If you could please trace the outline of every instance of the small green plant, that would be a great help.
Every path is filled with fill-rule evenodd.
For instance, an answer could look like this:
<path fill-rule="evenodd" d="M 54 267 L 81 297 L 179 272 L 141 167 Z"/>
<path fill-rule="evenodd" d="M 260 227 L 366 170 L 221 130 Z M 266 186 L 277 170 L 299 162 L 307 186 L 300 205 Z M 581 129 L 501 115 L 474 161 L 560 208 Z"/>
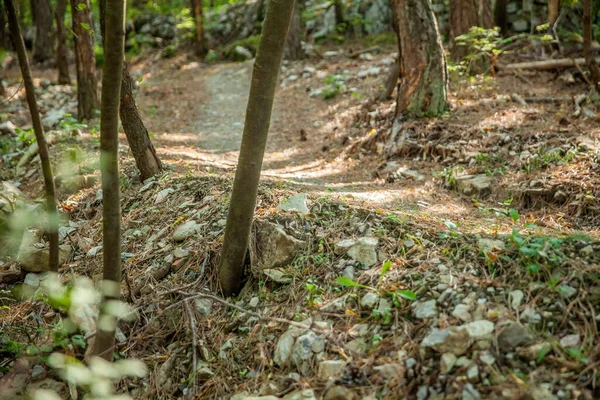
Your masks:
<path fill-rule="evenodd" d="M 33 128 L 29 129 L 30 130 L 25 130 L 18 128 L 16 128 L 16 132 L 18 140 L 25 145 L 31 145 L 34 141 L 35 143 L 35 136 Z"/>
<path fill-rule="evenodd" d="M 480 27 L 471 27 L 468 33 L 458 36 L 454 39 L 457 46 L 463 46 L 468 48 L 468 52 L 456 67 L 457 72 L 462 75 L 464 74 L 469 75 L 480 73 L 485 70 L 492 71 L 496 63 L 498 58 L 503 52 L 501 46 L 505 40 L 501 37 L 499 28 L 487 29 Z"/>
<path fill-rule="evenodd" d="M 321 95 L 325 100 L 330 99 L 336 97 L 339 93 L 344 93 L 348 90 L 345 84 L 345 77 L 341 75 L 330 75 L 324 80 L 325 86 L 322 91 Z"/>
<path fill-rule="evenodd" d="M 307 301 L 310 307 L 314 307 L 318 306 L 324 302 L 320 296 L 323 292 L 322 288 L 316 284 L 309 280 L 305 285 L 308 292 Z"/>

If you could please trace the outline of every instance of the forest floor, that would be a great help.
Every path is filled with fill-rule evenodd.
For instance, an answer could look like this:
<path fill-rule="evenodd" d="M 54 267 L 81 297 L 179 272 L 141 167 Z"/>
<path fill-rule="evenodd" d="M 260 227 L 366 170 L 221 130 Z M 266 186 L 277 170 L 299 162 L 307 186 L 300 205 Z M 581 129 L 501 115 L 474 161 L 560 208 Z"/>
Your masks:
<path fill-rule="evenodd" d="M 201 64 L 183 54 L 169 60 L 147 57 L 132 64 L 132 72 L 140 78 L 139 105 L 158 152 L 168 168 L 164 175 L 140 183 L 122 136 L 124 299 L 139 310 L 140 318 L 120 325 L 118 353 L 143 360 L 151 370 L 148 378 L 124 379 L 119 387 L 136 398 L 177 399 L 195 392 L 196 398 L 277 399 L 428 399 L 457 398 L 590 399 L 599 397 L 600 252 L 597 106 L 586 85 L 567 73 L 542 73 L 453 80 L 451 88 L 452 111 L 442 118 L 393 124 L 394 101 L 369 102 L 381 90 L 394 56 L 392 48 L 351 59 L 341 47 L 334 56 L 284 64 L 276 97 L 252 239 L 249 281 L 239 298 L 224 302 L 211 296 L 218 295 L 215 273 L 243 124 L 252 68 L 252 62 Z M 97 182 L 90 178 L 74 190 L 59 187 L 62 212 L 70 219 L 63 232 L 72 254 L 62 271 L 66 281 L 79 274 L 98 282 L 101 275 L 101 205 Z M 60 317 L 41 301 L 18 301 L 8 294 L 2 302 L 0 343 L 22 343 L 59 350 L 67 344 L 69 353 L 82 358 L 86 347 L 78 342 L 58 342 L 51 334 Z M 79 172 L 95 176 L 98 139 L 93 127 L 70 122 L 59 125 L 52 151 L 59 172 L 62 159 L 70 155 Z M 3 346 L 9 372 L 0 377 L 0 393 L 23 393 L 23 387 L 66 389 L 55 373 L 39 359 L 24 356 Z M 40 195 L 42 186 L 35 162 L 17 177 L 13 167 L 22 151 L 4 159 L 2 178 L 20 188 L 29 199 Z M 57 106 L 72 107 L 73 91 L 38 81 L 45 114 Z M 11 99 L 1 112 L 17 126 L 27 127 L 27 115 L 22 93 Z M 9 253 L 0 264 L 0 272 L 30 286 L 37 285 Z M 577 117 L 574 97 L 585 94 L 585 104 Z M 9 94 L 18 88 L 18 80 L 13 70 Z M 36 76 L 50 79 L 54 71 L 36 71 Z M 515 92 L 528 103 L 515 102 Z M 2 281 L 8 290 L 15 282 Z"/>

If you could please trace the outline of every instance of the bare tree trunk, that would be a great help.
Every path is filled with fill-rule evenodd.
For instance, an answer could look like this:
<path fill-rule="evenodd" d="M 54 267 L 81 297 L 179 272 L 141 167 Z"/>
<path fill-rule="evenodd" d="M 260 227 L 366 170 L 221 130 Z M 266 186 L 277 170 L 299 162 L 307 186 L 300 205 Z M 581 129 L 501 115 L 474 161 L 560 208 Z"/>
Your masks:
<path fill-rule="evenodd" d="M 17 53 L 26 92 L 26 96 L 32 120 L 35 135 L 39 150 L 38 151 L 40 159 L 44 181 L 46 201 L 46 210 L 48 221 L 48 231 L 50 247 L 49 252 L 49 265 L 51 271 L 57 272 L 59 265 L 59 248 L 58 225 L 58 216 L 55 195 L 55 189 L 53 176 L 47 143 L 44 134 L 43 127 L 37 105 L 33 81 L 25 46 L 20 30 L 18 18 L 12 0 L 5 0 L 5 5 L 7 12 L 9 26 Z"/>
<path fill-rule="evenodd" d="M 502 35 L 505 36 L 508 32 L 508 25 L 507 4 L 508 0 L 496 0 L 496 4 L 494 10 L 494 15 L 495 25 L 499 27 Z"/>
<path fill-rule="evenodd" d="M 461 46 L 456 44 L 455 41 L 456 37 L 468 33 L 472 26 L 479 26 L 479 7 L 478 0 L 452 0 L 450 4 L 450 41 L 451 57 L 453 61 L 458 62 L 460 61 L 468 54 L 469 50 L 467 46 Z"/>
<path fill-rule="evenodd" d="M 34 11 L 36 32 L 34 40 L 32 58 L 33 62 L 43 62 L 48 60 L 53 57 L 54 41 L 52 29 L 53 16 L 49 0 L 32 0 L 32 11 Z"/>
<path fill-rule="evenodd" d="M 228 296 L 236 293 L 242 288 L 244 276 L 244 261 L 246 256 L 265 148 L 269 129 L 274 96 L 278 81 L 278 75 L 294 4 L 293 0 L 270 0 L 268 6 L 253 71 L 242 141 L 224 237 L 219 272 L 219 280 L 224 294 Z"/>
<path fill-rule="evenodd" d="M 0 48 L 4 49 L 8 49 L 8 40 L 6 29 L 5 13 L 4 11 L 3 0 L 0 0 Z"/>
<path fill-rule="evenodd" d="M 120 94 L 121 98 L 119 111 L 121 122 L 137 167 L 140 172 L 141 181 L 143 181 L 159 173 L 163 170 L 163 166 L 157 155 L 146 128 L 139 112 L 135 99 L 133 91 L 134 85 L 134 81 L 129 72 L 126 61 L 123 65 L 121 89 Z M 101 31 L 106 31 L 104 18 L 106 5 L 106 0 L 99 0 Z"/>
<path fill-rule="evenodd" d="M 90 0 L 71 0 L 71 8 L 73 23 L 73 29 L 75 41 L 75 49 L 77 73 L 78 120 L 88 120 L 94 117 L 94 112 L 98 107 L 97 81 L 96 76 L 93 30 L 93 22 L 91 14 Z"/>
<path fill-rule="evenodd" d="M 103 78 L 101 112 L 101 138 L 100 143 L 103 198 L 103 261 L 104 297 L 101 309 L 94 347 L 94 354 L 99 355 L 109 361 L 113 360 L 113 351 L 117 318 L 112 314 L 107 312 L 106 302 L 120 299 L 121 265 L 121 256 L 120 225 L 121 221 L 120 204 L 120 185 L 118 159 L 118 139 L 119 105 L 124 55 L 125 21 L 124 10 L 124 0 L 106 0 L 107 6 L 105 10 L 106 30 L 103 34 L 105 39 Z"/>
<path fill-rule="evenodd" d="M 553 26 L 558 18 L 560 13 L 560 0 L 548 0 L 548 16 L 549 30 L 551 31 Z"/>
<path fill-rule="evenodd" d="M 449 107 L 447 98 L 448 80 L 445 56 L 438 31 L 436 19 L 431 7 L 430 0 L 392 0 L 397 20 L 400 68 L 400 83 L 398 90 L 396 116 L 402 115 L 408 118 L 430 116 L 437 116 L 447 111 Z"/>
<path fill-rule="evenodd" d="M 302 48 L 303 29 L 301 17 L 302 1 L 301 0 L 297 0 L 294 9 L 287 38 L 287 44 L 286 48 L 287 52 L 287 57 L 292 60 L 299 60 L 304 58 L 305 56 L 304 52 Z"/>
<path fill-rule="evenodd" d="M 592 46 L 592 7 L 593 9 L 592 0 L 584 0 L 583 7 L 583 40 L 584 54 L 589 71 L 597 92 L 600 93 L 600 68 L 594 57 Z"/>
<path fill-rule="evenodd" d="M 68 55 L 64 22 L 67 5 L 67 0 L 57 0 L 56 4 L 55 15 L 57 30 L 56 66 L 58 73 L 58 84 L 69 84 L 70 82 L 69 72 Z"/>
<path fill-rule="evenodd" d="M 336 19 L 336 24 L 339 25 L 344 23 L 345 22 L 344 15 L 344 11 L 343 7 L 342 0 L 334 0 L 335 15 Z"/>
<path fill-rule="evenodd" d="M 195 42 L 196 46 L 196 54 L 200 57 L 205 56 L 207 52 L 204 34 L 203 21 L 203 12 L 202 8 L 203 2 L 202 0 L 191 0 L 191 9 L 193 17 L 195 22 L 196 30 Z"/>

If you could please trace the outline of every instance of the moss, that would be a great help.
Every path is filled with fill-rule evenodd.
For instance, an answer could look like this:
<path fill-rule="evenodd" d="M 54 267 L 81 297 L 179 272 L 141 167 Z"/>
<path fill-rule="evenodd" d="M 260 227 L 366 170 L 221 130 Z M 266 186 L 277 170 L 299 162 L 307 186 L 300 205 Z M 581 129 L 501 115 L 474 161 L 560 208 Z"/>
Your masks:
<path fill-rule="evenodd" d="M 256 36 L 251 36 L 245 39 L 239 40 L 234 42 L 227 46 L 223 53 L 225 57 L 234 61 L 244 61 L 244 58 L 235 52 L 234 49 L 238 46 L 244 47 L 250 51 L 254 55 L 256 55 L 260 39 L 260 35 L 254 35 Z"/>

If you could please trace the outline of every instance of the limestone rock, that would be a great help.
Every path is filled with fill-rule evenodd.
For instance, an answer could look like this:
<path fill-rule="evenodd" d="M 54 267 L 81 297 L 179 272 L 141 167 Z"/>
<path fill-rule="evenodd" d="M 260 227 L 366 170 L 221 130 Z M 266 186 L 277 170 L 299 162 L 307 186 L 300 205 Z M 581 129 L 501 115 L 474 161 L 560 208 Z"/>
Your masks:
<path fill-rule="evenodd" d="M 262 268 L 269 269 L 284 266 L 292 261 L 301 249 L 307 246 L 305 242 L 287 234 L 280 226 L 272 223 L 263 221 L 258 224 L 257 229 L 257 236 L 259 256 L 262 264 Z"/>
<path fill-rule="evenodd" d="M 327 360 L 319 363 L 318 368 L 318 377 L 323 380 L 326 380 L 332 377 L 339 375 L 342 371 L 345 365 L 346 365 L 346 361 L 342 360 Z"/>
<path fill-rule="evenodd" d="M 490 194 L 493 182 L 493 178 L 490 177 L 484 174 L 478 175 L 469 175 L 461 176 L 456 178 L 456 186 L 458 190 L 462 193 L 467 196 L 473 196 L 484 197 Z"/>
<path fill-rule="evenodd" d="M 512 350 L 517 347 L 521 345 L 526 344 L 533 341 L 533 337 L 527 328 L 520 324 L 516 322 L 512 322 L 501 330 L 498 336 L 498 345 L 501 350 L 506 351 Z"/>
<path fill-rule="evenodd" d="M 424 319 L 436 317 L 438 314 L 438 312 L 435 299 L 429 301 L 421 302 L 416 305 L 413 313 L 414 313 L 415 318 L 420 319 Z"/>
<path fill-rule="evenodd" d="M 184 223 L 178 226 L 173 233 L 172 238 L 175 242 L 181 242 L 185 240 L 198 233 L 200 229 L 200 225 L 195 221 L 191 220 Z"/>
<path fill-rule="evenodd" d="M 363 237 L 358 239 L 356 243 L 348 250 L 348 256 L 354 260 L 360 263 L 366 267 L 370 267 L 376 264 L 378 260 L 377 253 L 378 239 L 371 237 Z"/>
<path fill-rule="evenodd" d="M 306 214 L 310 212 L 310 211 L 307 205 L 307 195 L 304 193 L 293 196 L 280 204 L 277 208 L 283 211 L 290 211 L 297 212 L 301 214 Z"/>

